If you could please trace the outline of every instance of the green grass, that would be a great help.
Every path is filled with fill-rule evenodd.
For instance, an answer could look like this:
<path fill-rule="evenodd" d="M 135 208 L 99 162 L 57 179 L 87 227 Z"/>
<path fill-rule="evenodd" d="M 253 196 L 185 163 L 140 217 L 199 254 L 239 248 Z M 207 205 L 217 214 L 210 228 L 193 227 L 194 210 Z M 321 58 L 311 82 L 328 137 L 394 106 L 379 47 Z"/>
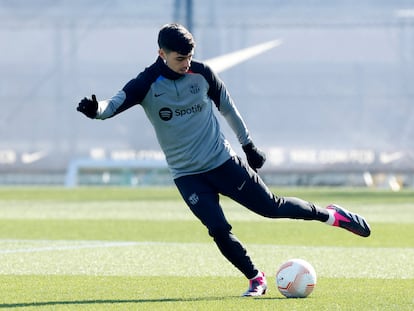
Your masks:
<path fill-rule="evenodd" d="M 73 189 L 51 188 L 1 188 L 0 196 L 0 309 L 21 310 L 274 310 L 413 310 L 414 303 L 414 191 L 393 192 L 382 190 L 314 188 L 294 189 L 286 188 L 274 189 L 275 193 L 303 198 L 321 205 L 336 202 L 364 215 L 370 221 L 373 231 L 371 237 L 364 239 L 344 231 L 315 222 L 264 219 L 255 215 L 223 197 L 223 205 L 234 232 L 245 244 L 254 261 L 268 274 L 269 293 L 257 299 L 239 298 L 247 285 L 246 280 L 218 252 L 203 226 L 192 216 L 174 188 L 85 188 Z M 273 274 L 282 262 L 293 257 L 303 258 L 313 263 L 318 275 L 318 282 L 314 292 L 307 299 L 287 299 L 280 295 L 275 287 Z"/>
<path fill-rule="evenodd" d="M 241 298 L 233 290 L 245 286 L 245 282 L 236 277 L 199 277 L 195 278 L 191 277 L 102 277 L 66 276 L 22 276 L 20 277 L 2 277 L 3 288 L 12 293 L 10 297 L 14 302 L 1 303 L 0 308 L 32 310 L 210 310 L 346 310 L 412 310 L 413 303 L 412 290 L 413 281 L 409 280 L 386 280 L 380 281 L 373 279 L 360 280 L 352 279 L 339 279 L 325 278 L 320 280 L 314 292 L 307 299 L 286 299 L 275 291 L 257 299 Z"/>

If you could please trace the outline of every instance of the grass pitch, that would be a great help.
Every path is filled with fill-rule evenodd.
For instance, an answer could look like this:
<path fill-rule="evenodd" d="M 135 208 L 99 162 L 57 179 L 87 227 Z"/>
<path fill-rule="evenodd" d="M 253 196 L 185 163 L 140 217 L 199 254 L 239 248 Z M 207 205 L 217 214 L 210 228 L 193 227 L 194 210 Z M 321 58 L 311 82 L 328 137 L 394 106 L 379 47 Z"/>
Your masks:
<path fill-rule="evenodd" d="M 338 189 L 321 188 L 309 189 L 274 189 L 275 194 L 297 196 L 321 205 L 335 202 L 366 217 L 372 228 L 371 238 L 361 238 L 340 229 L 313 222 L 263 219 L 224 197 L 222 203 L 227 217 L 233 226 L 233 232 L 243 241 L 255 263 L 268 274 L 269 291 L 265 296 L 254 299 L 239 297 L 248 285 L 244 277 L 221 256 L 202 225 L 196 220 L 173 188 L 86 188 L 72 189 L 50 188 L 1 188 L 0 193 L 0 309 L 19 310 L 266 310 L 414 310 L 414 192 L 407 190 L 396 193 L 384 190 Z M 314 291 L 307 299 L 286 299 L 276 289 L 274 275 L 279 265 L 286 260 L 294 257 L 306 259 L 317 269 L 318 281 Z"/>

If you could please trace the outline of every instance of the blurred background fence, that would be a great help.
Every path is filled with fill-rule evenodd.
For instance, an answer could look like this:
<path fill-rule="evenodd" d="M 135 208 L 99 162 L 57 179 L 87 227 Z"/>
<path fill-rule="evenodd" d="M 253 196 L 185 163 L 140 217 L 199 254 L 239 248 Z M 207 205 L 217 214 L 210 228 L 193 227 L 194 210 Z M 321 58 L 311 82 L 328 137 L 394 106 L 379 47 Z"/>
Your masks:
<path fill-rule="evenodd" d="M 140 107 L 134 107 L 127 112 L 105 122 L 89 120 L 74 110 L 80 99 L 95 93 L 99 99 L 108 98 L 155 60 L 157 54 L 156 35 L 163 24 L 174 21 L 182 23 L 192 30 L 197 43 L 195 58 L 204 60 L 274 39 L 283 39 L 283 44 L 220 74 L 248 125 L 256 144 L 266 151 L 269 159 L 262 171 L 263 178 L 273 185 L 325 185 L 384 186 L 398 190 L 403 186 L 414 187 L 414 0 L 408 0 L 288 0 L 209 0 L 163 0 L 143 1 L 120 0 L 0 0 L 0 101 L 0 185 L 34 184 L 73 185 L 104 184 L 121 185 L 172 184 L 151 126 Z M 242 152 L 233 134 L 225 123 L 224 130 L 235 150 Z"/>

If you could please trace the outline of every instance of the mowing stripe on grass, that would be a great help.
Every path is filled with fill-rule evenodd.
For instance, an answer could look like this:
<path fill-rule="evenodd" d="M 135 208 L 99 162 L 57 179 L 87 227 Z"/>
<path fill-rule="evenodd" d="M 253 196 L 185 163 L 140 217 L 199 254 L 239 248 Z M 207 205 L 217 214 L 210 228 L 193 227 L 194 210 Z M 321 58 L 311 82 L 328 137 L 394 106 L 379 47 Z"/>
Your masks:
<path fill-rule="evenodd" d="M 0 274 L 7 275 L 103 275 L 144 276 L 236 276 L 241 274 L 226 261 L 218 251 L 213 243 L 174 243 L 152 242 L 97 241 L 12 240 L 0 240 Z M 414 257 L 414 248 L 377 248 L 355 247 L 315 247 L 247 244 L 247 248 L 258 266 L 270 275 L 274 274 L 280 264 L 290 258 L 296 257 L 305 259 L 313 264 L 319 277 L 375 278 L 382 279 L 414 279 L 414 265 L 401 265 L 402 262 L 411 262 Z"/>
<path fill-rule="evenodd" d="M 128 202 L 115 201 L 97 202 L 56 202 L 9 201 L 5 202 L 0 200 L 0 213 L 2 219 L 117 219 L 160 220 L 186 220 L 193 221 L 195 218 L 182 201 L 146 201 L 145 200 Z M 388 204 L 369 204 L 345 206 L 347 208 L 364 216 L 369 222 L 384 223 L 414 223 L 414 205 L 411 203 L 397 203 L 392 205 Z M 233 221 L 275 221 L 272 219 L 267 219 L 253 213 L 234 202 L 227 199 L 223 199 L 223 207 L 227 217 Z"/>

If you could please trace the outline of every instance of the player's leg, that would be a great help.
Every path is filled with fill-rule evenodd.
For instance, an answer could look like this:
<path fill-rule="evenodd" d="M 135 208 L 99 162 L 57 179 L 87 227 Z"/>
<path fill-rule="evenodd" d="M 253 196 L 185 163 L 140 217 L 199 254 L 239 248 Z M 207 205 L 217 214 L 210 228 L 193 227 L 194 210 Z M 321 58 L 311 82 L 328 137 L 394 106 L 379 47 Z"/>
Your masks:
<path fill-rule="evenodd" d="M 205 179 L 205 174 L 199 174 L 186 176 L 175 179 L 175 183 L 183 198 L 194 214 L 207 228 L 209 234 L 214 240 L 222 254 L 249 279 L 257 275 L 258 271 L 252 262 L 246 250 L 238 239 L 231 232 L 232 227 L 227 221 L 220 206 L 218 193 L 212 187 Z"/>
<path fill-rule="evenodd" d="M 223 165 L 212 171 L 209 177 L 212 183 L 218 184 L 220 193 L 229 197 L 256 213 L 269 218 L 288 218 L 325 221 L 329 218 L 327 210 L 318 208 L 313 204 L 298 198 L 290 197 L 277 197 L 270 191 L 258 174 L 253 171 L 246 163 L 237 157 L 234 157 L 223 164 Z"/>
<path fill-rule="evenodd" d="M 239 158 L 235 157 L 216 169 L 213 177 L 215 182 L 220 182 L 221 187 L 220 190 L 224 195 L 228 196 L 258 214 L 272 218 L 286 218 L 310 220 L 317 220 L 332 225 L 341 227 L 361 236 L 365 237 L 370 235 L 370 228 L 364 218 L 354 213 L 348 211 L 336 205 L 332 205 L 327 208 L 322 208 L 310 202 L 298 198 L 290 197 L 279 197 L 274 195 L 268 188 L 258 175 L 243 161 Z"/>

